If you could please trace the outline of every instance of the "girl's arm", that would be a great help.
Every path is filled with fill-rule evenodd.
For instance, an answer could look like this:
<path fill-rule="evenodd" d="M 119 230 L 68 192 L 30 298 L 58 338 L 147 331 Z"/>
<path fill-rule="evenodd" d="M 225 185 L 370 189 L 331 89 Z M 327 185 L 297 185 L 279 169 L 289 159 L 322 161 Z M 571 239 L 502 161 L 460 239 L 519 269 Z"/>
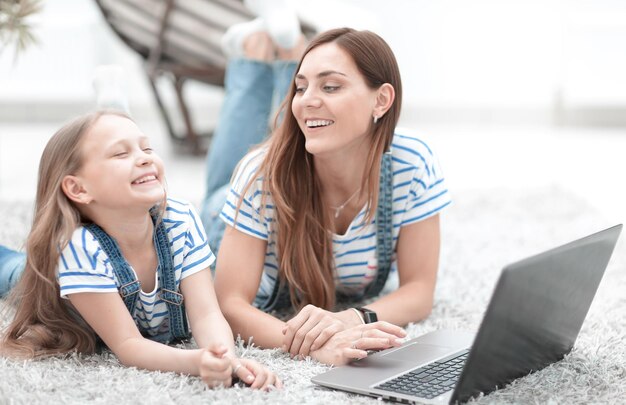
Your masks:
<path fill-rule="evenodd" d="M 148 340 L 141 335 L 134 321 L 118 293 L 76 293 L 68 296 L 72 304 L 84 319 L 119 359 L 122 364 L 150 370 L 171 371 L 191 375 L 200 375 L 199 366 L 203 350 L 188 350 L 175 348 L 159 343 Z"/>
<path fill-rule="evenodd" d="M 222 327 L 217 327 L 218 339 L 205 340 L 209 345 L 196 350 L 179 349 L 149 340 L 141 335 L 118 293 L 76 293 L 68 296 L 71 302 L 85 320 L 119 359 L 122 364 L 150 370 L 171 371 L 189 375 L 201 376 L 210 387 L 221 384 L 230 385 L 234 359 L 226 353 L 233 353 L 232 336 L 224 341 L 219 340 L 226 338 Z M 280 382 L 253 361 L 234 360 L 242 362 L 242 366 L 237 371 L 237 375 L 248 383 L 253 382 L 253 386 L 266 388 L 270 383 L 280 386 Z M 256 376 L 251 380 L 245 379 L 251 371 Z M 200 289 L 208 290 L 206 284 Z M 195 299 L 191 298 L 191 307 Z M 198 326 L 202 332 L 204 326 Z"/>
<path fill-rule="evenodd" d="M 237 368 L 237 376 L 254 388 L 266 389 L 269 385 L 282 386 L 280 380 L 272 373 L 257 363 L 250 360 L 238 359 L 235 352 L 233 336 L 230 326 L 226 321 L 219 307 L 213 286 L 209 269 L 205 269 L 181 280 L 181 291 L 184 297 L 185 307 L 195 341 L 200 348 L 219 347 L 224 347 L 223 358 L 230 358 L 232 369 Z M 240 363 L 242 367 L 237 367 Z"/>

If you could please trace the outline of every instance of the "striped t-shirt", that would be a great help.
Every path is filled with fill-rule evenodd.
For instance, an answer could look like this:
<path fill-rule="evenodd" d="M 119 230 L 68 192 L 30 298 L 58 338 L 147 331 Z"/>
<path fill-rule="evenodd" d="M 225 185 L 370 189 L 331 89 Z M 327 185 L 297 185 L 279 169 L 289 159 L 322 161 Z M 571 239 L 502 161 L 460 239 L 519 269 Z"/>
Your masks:
<path fill-rule="evenodd" d="M 57 269 L 61 296 L 65 298 L 70 294 L 87 292 L 104 293 L 117 292 L 120 285 L 108 257 L 92 233 L 82 226 L 75 230 L 69 243 L 62 252 Z M 209 267 L 215 259 L 208 244 L 204 229 L 197 213 L 191 204 L 178 200 L 168 199 L 163 219 L 170 244 L 177 287 L 182 279 Z M 166 303 L 160 298 L 161 287 L 158 283 L 157 273 L 155 268 L 155 288 L 148 292 L 140 290 L 134 311 L 132 315 L 140 331 L 152 336 L 166 333 L 169 329 L 169 323 Z"/>
<path fill-rule="evenodd" d="M 452 202 L 446 186 L 441 168 L 431 148 L 423 141 L 413 136 L 395 133 L 392 144 L 393 198 L 393 249 L 395 253 L 400 228 L 437 214 Z M 263 273 L 257 295 L 260 298 L 268 297 L 271 293 L 278 274 L 276 243 L 276 238 L 273 222 L 273 202 L 271 195 L 267 195 L 265 201 L 265 210 L 261 212 L 262 180 L 257 171 L 267 150 L 262 148 L 249 153 L 242 161 L 236 174 L 233 179 L 226 203 L 220 215 L 226 223 L 247 234 L 267 241 Z M 365 205 L 352 221 L 345 235 L 333 234 L 333 248 L 335 263 L 336 291 L 350 295 L 362 293 L 366 286 L 375 278 L 377 271 L 376 248 L 377 243 L 375 218 L 369 223 L 364 223 L 366 208 Z M 247 192 L 235 222 L 236 208 L 248 179 L 257 178 Z"/>

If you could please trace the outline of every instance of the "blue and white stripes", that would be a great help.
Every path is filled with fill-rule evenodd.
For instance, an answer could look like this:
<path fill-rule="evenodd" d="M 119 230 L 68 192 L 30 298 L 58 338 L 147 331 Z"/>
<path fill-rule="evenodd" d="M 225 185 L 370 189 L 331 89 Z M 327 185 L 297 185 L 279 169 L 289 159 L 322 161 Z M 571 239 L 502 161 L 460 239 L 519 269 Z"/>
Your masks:
<path fill-rule="evenodd" d="M 74 232 L 69 244 L 62 252 L 58 266 L 58 278 L 62 297 L 66 297 L 70 294 L 85 292 L 117 292 L 120 285 L 114 273 L 109 259 L 91 233 L 83 227 L 79 227 Z M 196 212 L 191 204 L 178 200 L 168 199 L 163 221 L 166 227 L 171 249 L 177 285 L 183 279 L 199 271 L 206 269 L 214 262 L 215 258 L 208 245 L 204 229 Z M 155 289 L 148 292 L 141 290 L 133 316 L 140 330 L 150 335 L 155 335 L 167 332 L 168 324 L 166 303 L 159 298 L 160 288 L 155 268 Z"/>
<path fill-rule="evenodd" d="M 395 134 L 392 145 L 393 190 L 392 194 L 393 206 L 393 221 L 394 251 L 401 227 L 412 224 L 437 214 L 451 203 L 451 198 L 438 161 L 431 148 L 423 141 L 412 135 Z M 259 149 L 250 153 L 243 159 L 233 180 L 231 191 L 220 217 L 228 224 L 252 236 L 268 241 L 264 270 L 258 293 L 262 297 L 267 296 L 272 290 L 278 271 L 275 237 L 272 220 L 273 214 L 273 202 L 270 196 L 266 196 L 264 214 L 261 218 L 261 180 L 257 174 L 257 169 L 265 154 L 265 149 Z M 335 257 L 337 290 L 348 294 L 361 292 L 375 277 L 377 269 L 375 253 L 376 241 L 376 230 L 375 219 L 368 223 L 364 223 L 365 206 L 354 219 L 345 235 L 333 235 L 333 246 Z M 247 192 L 235 222 L 234 218 L 239 198 L 248 180 L 257 176 L 255 181 Z"/>

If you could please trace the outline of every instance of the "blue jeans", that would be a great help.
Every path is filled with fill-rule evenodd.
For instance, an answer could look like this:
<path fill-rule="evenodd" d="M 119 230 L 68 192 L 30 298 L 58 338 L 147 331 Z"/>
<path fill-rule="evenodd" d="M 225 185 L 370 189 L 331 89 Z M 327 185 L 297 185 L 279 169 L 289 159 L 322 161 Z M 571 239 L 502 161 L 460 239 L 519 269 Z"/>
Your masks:
<path fill-rule="evenodd" d="M 24 253 L 13 250 L 0 245 L 0 297 L 5 296 L 16 283 L 24 270 L 26 261 L 26 256 Z"/>
<path fill-rule="evenodd" d="M 207 159 L 206 174 L 206 191 L 201 210 L 201 218 L 207 233 L 209 244 L 214 253 L 217 253 L 225 227 L 219 216 L 230 188 L 230 179 L 237 164 L 253 146 L 262 142 L 268 133 L 272 111 L 276 110 L 292 84 L 297 62 L 277 61 L 270 63 L 245 59 L 231 60 L 227 68 L 225 80 L 225 95 L 219 121 L 214 133 Z"/>

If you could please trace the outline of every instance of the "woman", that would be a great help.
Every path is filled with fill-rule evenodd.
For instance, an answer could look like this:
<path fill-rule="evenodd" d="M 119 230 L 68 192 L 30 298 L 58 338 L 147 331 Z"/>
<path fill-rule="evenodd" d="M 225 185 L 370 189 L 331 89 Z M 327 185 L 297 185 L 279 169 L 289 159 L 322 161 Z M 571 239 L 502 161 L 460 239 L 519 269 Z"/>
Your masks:
<path fill-rule="evenodd" d="M 234 332 L 262 347 L 279 347 L 293 355 L 309 356 L 326 363 L 340 364 L 367 355 L 365 350 L 386 348 L 398 344 L 405 331 L 397 326 L 424 319 L 431 310 L 439 256 L 439 212 L 451 202 L 441 171 L 430 148 L 419 139 L 394 133 L 400 112 L 402 90 L 398 66 L 392 51 L 380 37 L 368 31 L 336 29 L 321 34 L 312 41 L 304 52 L 281 112 L 283 120 L 268 141 L 242 160 L 232 180 L 232 185 L 220 217 L 227 225 L 219 250 L 215 279 L 215 285 L 220 305 Z M 337 302 L 350 303 L 378 295 L 387 279 L 392 258 L 397 264 L 398 288 L 364 307 L 332 312 Z M 286 306 L 301 309 L 297 315 L 285 323 L 266 312 Z"/>

